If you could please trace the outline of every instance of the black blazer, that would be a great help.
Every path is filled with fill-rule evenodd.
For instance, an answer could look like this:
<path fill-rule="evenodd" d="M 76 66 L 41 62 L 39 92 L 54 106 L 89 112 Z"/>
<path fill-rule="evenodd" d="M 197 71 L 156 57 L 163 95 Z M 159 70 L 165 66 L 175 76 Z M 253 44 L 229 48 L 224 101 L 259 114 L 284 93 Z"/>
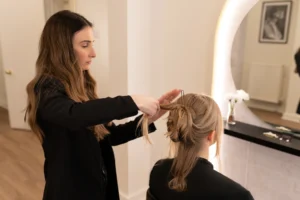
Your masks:
<path fill-rule="evenodd" d="M 207 160 L 202 158 L 199 158 L 195 166 L 187 178 L 187 191 L 183 192 L 177 192 L 168 188 L 168 183 L 171 179 L 170 172 L 173 160 L 174 159 L 166 159 L 158 161 L 153 168 L 151 172 L 150 179 L 149 188 L 147 194 L 147 200 L 253 200 L 253 198 L 249 191 L 237 183 L 223 175 L 213 169 L 213 165 Z"/>
<path fill-rule="evenodd" d="M 120 119 L 136 115 L 139 110 L 130 96 L 120 96 L 113 98 L 106 98 L 88 101 L 84 103 L 76 103 L 67 96 L 63 86 L 57 79 L 47 79 L 44 83 L 36 85 L 36 91 L 41 93 L 37 114 L 37 120 L 45 136 L 43 147 L 45 157 L 44 172 L 46 181 L 43 200 L 119 200 L 119 196 L 114 155 L 112 146 L 122 144 L 141 136 L 140 129 L 136 129 L 139 117 L 134 120 L 123 125 L 107 127 L 111 134 L 99 143 L 95 136 L 87 127 L 98 124 L 104 124 L 116 119 Z M 155 131 L 155 127 L 152 123 L 149 128 L 151 132 Z"/>

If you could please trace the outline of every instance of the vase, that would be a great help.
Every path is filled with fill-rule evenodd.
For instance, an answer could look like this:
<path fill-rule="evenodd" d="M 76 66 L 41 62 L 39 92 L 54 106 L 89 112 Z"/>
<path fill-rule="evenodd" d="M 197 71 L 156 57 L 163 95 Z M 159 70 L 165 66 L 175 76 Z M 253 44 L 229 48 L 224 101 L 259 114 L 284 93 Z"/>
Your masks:
<path fill-rule="evenodd" d="M 235 119 L 235 103 L 237 103 L 233 100 L 229 100 L 228 109 L 227 119 L 227 123 L 232 125 L 236 124 Z"/>

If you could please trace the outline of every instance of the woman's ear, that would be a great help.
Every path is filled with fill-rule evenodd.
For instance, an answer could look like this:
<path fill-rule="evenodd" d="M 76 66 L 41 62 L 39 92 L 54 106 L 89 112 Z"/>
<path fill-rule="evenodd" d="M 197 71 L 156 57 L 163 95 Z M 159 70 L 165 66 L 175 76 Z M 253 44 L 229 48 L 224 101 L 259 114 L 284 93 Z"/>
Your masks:
<path fill-rule="evenodd" d="M 210 145 L 214 144 L 216 140 L 215 139 L 215 133 L 217 132 L 213 131 L 209 133 L 207 137 L 207 141 L 211 144 Z"/>

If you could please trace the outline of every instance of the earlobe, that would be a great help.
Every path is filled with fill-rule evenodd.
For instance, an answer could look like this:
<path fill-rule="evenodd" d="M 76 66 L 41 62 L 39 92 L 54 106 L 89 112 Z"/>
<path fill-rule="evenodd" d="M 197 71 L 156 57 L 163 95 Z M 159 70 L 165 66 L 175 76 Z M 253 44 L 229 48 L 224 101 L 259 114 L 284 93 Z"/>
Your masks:
<path fill-rule="evenodd" d="M 215 142 L 215 131 L 212 131 L 212 132 L 208 134 L 207 139 L 211 145 L 212 144 Z"/>

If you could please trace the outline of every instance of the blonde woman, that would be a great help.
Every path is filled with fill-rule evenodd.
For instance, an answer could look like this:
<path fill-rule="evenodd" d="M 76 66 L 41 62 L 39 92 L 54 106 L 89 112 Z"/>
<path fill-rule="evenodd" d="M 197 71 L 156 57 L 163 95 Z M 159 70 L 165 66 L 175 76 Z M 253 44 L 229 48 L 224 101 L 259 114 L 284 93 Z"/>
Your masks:
<path fill-rule="evenodd" d="M 176 102 L 165 105 L 161 105 L 161 108 L 170 111 L 168 118 L 167 125 L 168 130 L 167 135 L 174 144 L 175 156 L 173 159 L 167 159 L 159 160 L 152 169 L 150 177 L 150 187 L 147 196 L 147 200 L 212 200 L 254 200 L 249 191 L 237 183 L 218 172 L 213 169 L 213 165 L 208 161 L 209 153 L 209 146 L 216 144 L 218 156 L 220 149 L 220 140 L 223 129 L 223 123 L 220 110 L 218 106 L 213 99 L 205 95 L 187 94 L 179 98 Z"/>

